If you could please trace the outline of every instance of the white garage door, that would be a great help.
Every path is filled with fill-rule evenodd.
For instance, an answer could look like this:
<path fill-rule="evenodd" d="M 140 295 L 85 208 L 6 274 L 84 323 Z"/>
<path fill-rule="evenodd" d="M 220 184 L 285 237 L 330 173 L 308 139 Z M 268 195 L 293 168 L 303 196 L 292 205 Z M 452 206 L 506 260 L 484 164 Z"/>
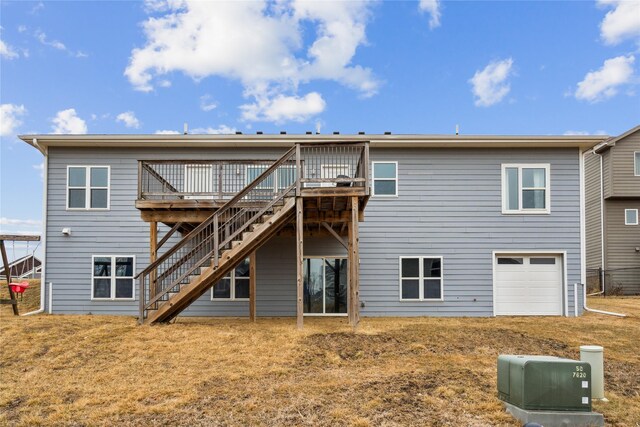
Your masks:
<path fill-rule="evenodd" d="M 495 315 L 563 315 L 563 270 L 562 255 L 503 255 L 497 254 L 495 261 Z"/>

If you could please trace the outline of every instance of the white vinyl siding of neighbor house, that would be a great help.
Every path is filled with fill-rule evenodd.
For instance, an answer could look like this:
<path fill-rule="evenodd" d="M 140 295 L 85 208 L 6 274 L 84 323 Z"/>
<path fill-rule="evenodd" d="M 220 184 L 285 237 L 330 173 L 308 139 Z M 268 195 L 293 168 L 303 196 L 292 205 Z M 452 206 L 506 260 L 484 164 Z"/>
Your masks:
<path fill-rule="evenodd" d="M 568 313 L 573 313 L 573 283 L 581 283 L 579 160 L 576 148 L 565 149 L 371 148 L 371 162 L 397 161 L 398 197 L 391 199 L 372 197 L 367 204 L 364 221 L 360 223 L 360 299 L 362 316 L 489 316 L 493 315 L 492 272 L 494 250 L 527 251 L 562 250 L 567 252 Z M 134 203 L 137 196 L 137 160 L 142 159 L 215 159 L 226 160 L 277 159 L 287 150 L 275 148 L 229 149 L 184 148 L 85 148 L 49 148 L 46 267 L 47 281 L 52 283 L 53 313 L 138 314 L 137 301 L 91 301 L 91 256 L 97 253 L 135 255 L 137 273 L 149 263 L 149 224 L 142 221 Z M 276 237 L 257 250 L 257 316 L 295 316 L 296 304 L 295 238 Z M 552 213 L 546 215 L 502 215 L 502 164 L 529 163 L 549 164 Z M 434 304 L 417 301 L 400 301 L 398 297 L 399 257 L 409 254 L 442 256 L 446 263 L 444 300 Z M 110 211 L 66 211 L 66 167 L 76 165 L 109 165 L 111 169 Z M 184 312 L 184 316 L 248 316 L 248 301 L 213 301 L 207 292 Z M 345 249 L 332 237 L 304 239 L 304 256 L 345 255 Z M 70 237 L 60 233 L 65 226 L 73 229 Z M 180 238 L 176 234 L 164 247 L 169 248 Z M 161 224 L 159 237 L 169 230 Z"/>

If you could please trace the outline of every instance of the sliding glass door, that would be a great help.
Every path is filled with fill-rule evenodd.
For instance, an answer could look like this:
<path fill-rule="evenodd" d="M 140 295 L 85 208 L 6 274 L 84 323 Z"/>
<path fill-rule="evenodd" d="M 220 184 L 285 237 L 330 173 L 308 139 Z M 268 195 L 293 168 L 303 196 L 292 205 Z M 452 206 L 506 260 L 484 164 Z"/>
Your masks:
<path fill-rule="evenodd" d="M 347 314 L 347 302 L 348 288 L 347 281 L 348 273 L 347 260 L 344 258 L 322 257 L 304 258 L 304 313 L 308 315 L 343 315 Z"/>

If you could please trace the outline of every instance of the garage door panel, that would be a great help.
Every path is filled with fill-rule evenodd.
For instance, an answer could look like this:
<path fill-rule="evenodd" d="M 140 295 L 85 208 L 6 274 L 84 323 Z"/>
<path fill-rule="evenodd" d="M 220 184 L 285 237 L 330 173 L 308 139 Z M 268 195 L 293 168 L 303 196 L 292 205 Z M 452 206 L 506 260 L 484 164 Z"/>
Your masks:
<path fill-rule="evenodd" d="M 497 255 L 495 262 L 495 275 L 494 280 L 495 298 L 495 315 L 561 315 L 563 306 L 563 284 L 562 257 L 555 255 L 544 255 L 519 254 L 515 255 Z M 508 258 L 522 260 L 522 264 L 509 264 Z M 506 261 L 498 262 L 499 258 L 506 258 Z"/>

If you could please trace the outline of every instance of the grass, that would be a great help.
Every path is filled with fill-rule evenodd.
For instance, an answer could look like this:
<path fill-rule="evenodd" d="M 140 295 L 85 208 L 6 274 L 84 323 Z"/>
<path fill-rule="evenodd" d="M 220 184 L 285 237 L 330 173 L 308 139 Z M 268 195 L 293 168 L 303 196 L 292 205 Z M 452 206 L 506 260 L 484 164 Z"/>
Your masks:
<path fill-rule="evenodd" d="M 579 318 L 536 317 L 530 318 L 364 318 L 355 335 L 342 319 L 306 318 L 304 331 L 295 330 L 295 319 L 260 319 L 253 325 L 245 319 L 179 319 L 177 324 L 139 327 L 131 317 L 39 315 L 19 319 L 2 312 L 0 323 L 0 425 L 209 425 L 384 426 L 417 425 L 454 426 L 518 426 L 517 422 L 505 413 L 496 395 L 496 355 L 503 353 L 547 354 L 578 359 L 580 344 L 599 344 L 605 346 L 607 403 L 595 403 L 595 409 L 603 413 L 609 426 L 637 426 L 640 421 L 640 298 L 590 299 L 590 306 L 631 314 L 623 319 L 589 313 Z"/>

